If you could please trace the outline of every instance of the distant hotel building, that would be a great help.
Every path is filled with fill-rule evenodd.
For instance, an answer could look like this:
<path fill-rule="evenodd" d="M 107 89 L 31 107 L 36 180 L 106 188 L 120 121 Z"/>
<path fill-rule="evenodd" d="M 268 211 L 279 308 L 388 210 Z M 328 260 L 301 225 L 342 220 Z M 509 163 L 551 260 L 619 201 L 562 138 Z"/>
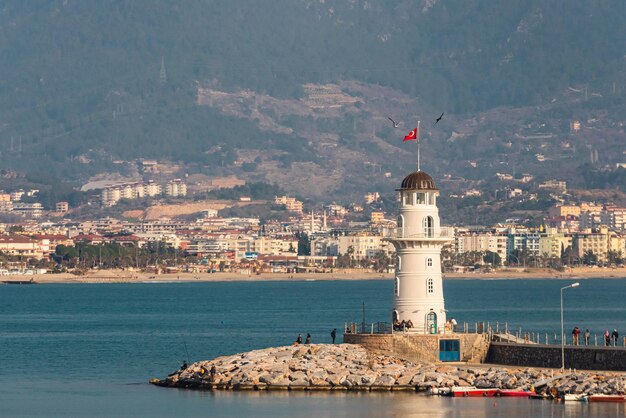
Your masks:
<path fill-rule="evenodd" d="M 364 196 L 364 200 L 365 204 L 371 204 L 376 202 L 380 199 L 380 195 L 378 192 L 374 192 L 372 193 L 368 193 Z"/>
<path fill-rule="evenodd" d="M 274 203 L 280 205 L 284 205 L 287 210 L 292 212 L 303 213 L 303 202 L 299 201 L 292 197 L 285 196 L 277 197 L 277 195 L 274 199 Z"/>
<path fill-rule="evenodd" d="M 187 184 L 180 179 L 176 179 L 167 183 L 165 189 L 165 194 L 172 197 L 185 196 L 187 195 Z"/>
<path fill-rule="evenodd" d="M 538 188 L 541 189 L 551 190 L 556 191 L 562 193 L 567 193 L 567 184 L 565 181 L 553 180 L 549 180 L 539 184 Z"/>
<path fill-rule="evenodd" d="M 68 212 L 69 208 L 69 206 L 68 202 L 63 201 L 61 202 L 57 202 L 56 205 L 56 212 L 64 213 Z"/>
<path fill-rule="evenodd" d="M 385 221 L 384 216 L 384 212 L 371 212 L 370 217 L 370 223 L 374 225 L 377 225 L 382 223 Z"/>
<path fill-rule="evenodd" d="M 43 206 L 39 203 L 13 203 L 12 213 L 17 214 L 26 218 L 40 218 L 43 214 Z"/>
<path fill-rule="evenodd" d="M 136 199 L 146 197 L 155 197 L 162 194 L 162 186 L 154 182 L 151 181 L 146 183 L 137 182 L 121 184 L 107 187 L 102 190 L 101 197 L 101 202 L 103 206 L 108 207 L 116 205 L 121 199 Z M 183 189 L 182 185 L 178 182 L 176 191 L 180 191 Z M 186 195 L 186 185 L 184 185 L 184 190 Z"/>

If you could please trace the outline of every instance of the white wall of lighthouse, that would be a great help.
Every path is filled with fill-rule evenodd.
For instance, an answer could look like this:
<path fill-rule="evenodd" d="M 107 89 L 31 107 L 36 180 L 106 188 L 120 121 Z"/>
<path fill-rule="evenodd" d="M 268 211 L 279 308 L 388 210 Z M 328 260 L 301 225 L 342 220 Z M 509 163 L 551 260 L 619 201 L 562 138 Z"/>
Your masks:
<path fill-rule="evenodd" d="M 446 319 L 441 269 L 441 248 L 448 241 L 447 237 L 442 237 L 438 209 L 436 205 L 438 192 L 431 177 L 422 172 L 418 171 L 407 176 L 403 182 L 400 192 L 401 207 L 395 237 L 390 239 L 396 249 L 397 259 L 395 281 L 393 315 L 398 321 L 411 321 L 414 326 L 411 331 L 423 333 L 443 332 Z"/>

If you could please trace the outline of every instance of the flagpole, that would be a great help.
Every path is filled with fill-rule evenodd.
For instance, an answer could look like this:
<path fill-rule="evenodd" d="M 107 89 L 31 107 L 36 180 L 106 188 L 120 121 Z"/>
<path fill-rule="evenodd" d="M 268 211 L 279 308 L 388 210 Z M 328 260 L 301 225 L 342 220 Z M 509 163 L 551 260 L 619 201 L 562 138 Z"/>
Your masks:
<path fill-rule="evenodd" d="M 420 144 L 419 137 L 419 132 L 420 122 L 418 119 L 417 124 L 416 136 L 417 150 L 417 170 L 419 173 L 420 169 L 420 151 L 419 142 Z"/>

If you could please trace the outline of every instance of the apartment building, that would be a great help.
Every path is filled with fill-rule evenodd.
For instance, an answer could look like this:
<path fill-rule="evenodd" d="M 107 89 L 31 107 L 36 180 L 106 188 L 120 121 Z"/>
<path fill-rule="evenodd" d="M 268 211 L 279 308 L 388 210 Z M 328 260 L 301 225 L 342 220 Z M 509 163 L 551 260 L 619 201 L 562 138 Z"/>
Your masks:
<path fill-rule="evenodd" d="M 187 196 L 187 184 L 180 179 L 170 180 L 166 185 L 165 190 L 165 195 L 172 197 Z"/>
<path fill-rule="evenodd" d="M 607 254 L 609 250 L 610 238 L 607 228 L 600 228 L 599 232 L 594 232 L 578 233 L 573 236 L 572 247 L 574 254 L 581 258 L 589 251 L 593 252 L 593 254 L 597 256 L 599 263 L 605 263 L 607 260 Z"/>
<path fill-rule="evenodd" d="M 603 208 L 600 214 L 600 223 L 608 227 L 613 230 L 622 231 L 626 230 L 626 208 L 621 207 L 610 207 L 606 208 Z"/>
<path fill-rule="evenodd" d="M 57 202 L 55 208 L 56 212 L 64 213 L 68 212 L 69 208 L 69 203 L 64 201 L 60 201 L 62 202 Z"/>
<path fill-rule="evenodd" d="M 0 237 L 0 251 L 6 254 L 28 258 L 42 259 L 44 256 L 44 252 L 42 246 L 42 241 L 46 247 L 49 246 L 49 240 L 43 240 L 41 241 L 20 235 L 4 235 Z"/>
<path fill-rule="evenodd" d="M 540 237 L 538 232 L 533 232 L 529 231 L 523 232 L 516 232 L 508 233 L 507 248 L 507 255 L 513 254 L 513 252 L 518 251 L 525 251 L 529 254 L 535 256 L 539 256 L 539 239 Z"/>
<path fill-rule="evenodd" d="M 301 213 L 303 212 L 303 202 L 299 201 L 292 197 L 284 196 L 277 197 L 277 195 L 274 199 L 274 203 L 280 205 L 284 205 L 287 210 L 289 211 Z"/>
<path fill-rule="evenodd" d="M 508 238 L 506 234 L 501 234 L 489 232 L 465 232 L 467 233 L 462 233 L 455 237 L 455 247 L 458 253 L 479 252 L 484 252 L 489 251 L 498 254 L 502 260 L 505 260 L 507 255 L 507 246 Z"/>
<path fill-rule="evenodd" d="M 572 235 L 567 233 L 559 232 L 557 228 L 548 228 L 545 232 L 540 234 L 539 241 L 539 253 L 541 257 L 556 258 L 561 257 L 562 251 L 572 245 Z"/>
<path fill-rule="evenodd" d="M 370 223 L 374 225 L 378 225 L 384 222 L 385 221 L 384 216 L 384 212 L 371 212 L 370 217 Z"/>
<path fill-rule="evenodd" d="M 549 209 L 548 214 L 551 217 L 561 217 L 574 216 L 576 217 L 580 216 L 581 210 L 580 206 L 574 205 L 559 205 L 561 206 L 556 206 Z"/>

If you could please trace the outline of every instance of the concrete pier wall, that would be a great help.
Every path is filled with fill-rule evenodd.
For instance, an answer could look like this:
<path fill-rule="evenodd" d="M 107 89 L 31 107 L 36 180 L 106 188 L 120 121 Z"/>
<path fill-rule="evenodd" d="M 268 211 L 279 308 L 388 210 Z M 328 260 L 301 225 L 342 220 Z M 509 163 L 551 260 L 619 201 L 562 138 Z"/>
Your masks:
<path fill-rule="evenodd" d="M 419 362 L 439 362 L 439 352 L 440 340 L 459 340 L 460 348 L 460 362 L 482 363 L 486 359 L 489 343 L 487 334 L 434 334 L 395 333 L 393 334 L 344 334 L 344 343 L 361 345 L 368 349 L 392 355 L 412 361 Z"/>
<path fill-rule="evenodd" d="M 489 349 L 486 360 L 489 363 L 516 366 L 561 368 L 561 347 L 553 345 L 523 344 L 492 342 Z M 581 346 L 565 346 L 565 367 L 580 370 L 599 370 L 626 371 L 626 347 Z"/>

